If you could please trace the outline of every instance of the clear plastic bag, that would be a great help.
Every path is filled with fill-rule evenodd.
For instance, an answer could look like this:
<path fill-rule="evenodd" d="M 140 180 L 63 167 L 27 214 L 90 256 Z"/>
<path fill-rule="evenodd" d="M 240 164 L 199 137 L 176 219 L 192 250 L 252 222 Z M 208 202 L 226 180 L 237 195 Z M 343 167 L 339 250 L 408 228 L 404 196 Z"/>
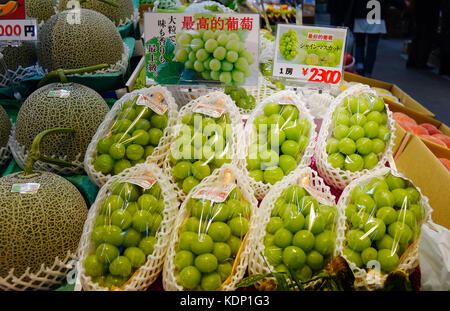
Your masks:
<path fill-rule="evenodd" d="M 428 200 L 412 182 L 397 172 L 389 168 L 383 168 L 352 182 L 344 191 L 338 203 L 338 207 L 341 212 L 338 234 L 338 251 L 348 262 L 355 276 L 355 286 L 359 288 L 372 289 L 382 287 L 388 273 L 398 268 L 409 272 L 418 265 L 418 245 L 422 223 L 431 219 L 431 208 L 428 204 Z"/>
<path fill-rule="evenodd" d="M 226 164 L 221 168 L 216 170 L 199 185 L 195 187 L 187 197 L 181 207 L 171 239 L 171 244 L 165 262 L 163 276 L 163 283 L 165 290 L 200 290 L 211 291 L 215 290 L 232 291 L 236 289 L 236 285 L 243 277 L 247 269 L 248 257 L 252 247 L 250 243 L 255 212 L 257 207 L 257 202 L 245 177 L 239 169 L 232 165 Z"/>
<path fill-rule="evenodd" d="M 173 186 L 166 175 L 154 164 L 140 164 L 132 168 L 126 170 L 108 181 L 101 189 L 94 204 L 91 208 L 84 229 L 79 248 L 80 260 L 77 267 L 84 290 L 145 290 L 155 281 L 162 269 L 164 259 L 178 209 L 178 204 Z"/>
<path fill-rule="evenodd" d="M 315 153 L 318 170 L 328 183 L 339 189 L 343 189 L 353 180 L 366 174 L 373 169 L 384 167 L 385 163 L 391 158 L 395 135 L 395 123 L 392 118 L 392 114 L 382 98 L 376 96 L 375 92 L 365 85 L 355 85 L 342 93 L 334 100 L 328 113 L 322 125 Z"/>
<path fill-rule="evenodd" d="M 311 162 L 316 135 L 314 120 L 308 112 L 302 100 L 292 91 L 281 91 L 267 98 L 258 105 L 249 118 L 245 127 L 246 153 L 245 169 L 249 176 L 251 184 L 255 191 L 256 197 L 261 200 L 272 185 L 281 180 L 293 170 L 300 165 L 308 166 Z"/>
<path fill-rule="evenodd" d="M 170 145 L 168 138 L 169 130 L 177 121 L 178 113 L 175 101 L 167 89 L 160 86 L 156 86 L 149 88 L 141 89 L 126 95 L 116 103 L 100 125 L 87 150 L 84 164 L 86 171 L 93 182 L 102 187 L 111 176 L 118 174 L 127 168 L 148 161 L 156 163 L 161 166 Z"/>
<path fill-rule="evenodd" d="M 323 269 L 333 256 L 335 245 L 338 214 L 335 204 L 335 198 L 331 193 L 329 188 L 314 170 L 307 168 L 298 168 L 288 175 L 284 180 L 272 187 L 262 202 L 257 214 L 257 219 L 255 229 L 253 248 L 249 262 L 249 275 L 266 274 L 273 272 L 284 272 L 291 275 L 291 279 L 296 278 L 303 282 L 308 281 Z M 267 279 L 258 283 L 258 287 L 264 288 L 273 280 Z"/>
<path fill-rule="evenodd" d="M 230 97 L 220 92 L 213 92 L 189 103 L 180 110 L 178 124 L 173 129 L 171 136 L 172 143 L 163 166 L 167 174 L 173 177 L 176 183 L 181 200 L 193 188 L 216 169 L 224 164 L 238 161 L 242 146 L 242 120 L 239 112 Z"/>

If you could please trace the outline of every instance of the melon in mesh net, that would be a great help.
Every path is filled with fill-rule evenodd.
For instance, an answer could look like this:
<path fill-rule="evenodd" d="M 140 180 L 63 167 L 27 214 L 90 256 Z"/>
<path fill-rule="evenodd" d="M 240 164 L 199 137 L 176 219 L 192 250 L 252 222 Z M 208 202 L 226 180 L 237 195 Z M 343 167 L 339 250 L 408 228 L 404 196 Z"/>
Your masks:
<path fill-rule="evenodd" d="M 40 30 L 38 48 L 38 60 L 40 65 L 45 69 L 52 70 L 61 69 L 76 69 L 101 64 L 106 64 L 113 65 L 122 59 L 123 47 L 123 43 L 120 34 L 112 21 L 100 13 L 86 9 L 70 10 L 61 12 L 53 16 L 44 24 Z"/>
<path fill-rule="evenodd" d="M 115 7 L 100 1 L 96 0 L 93 0 L 82 3 L 81 6 L 83 8 L 93 10 L 98 12 L 104 15 L 110 19 L 117 26 L 124 24 L 127 19 L 130 20 L 132 19 L 134 11 L 134 6 L 132 0 L 113 0 L 119 7 Z M 62 11 L 73 8 L 70 5 L 70 0 L 61 0 L 59 3 L 59 11 Z"/>
<path fill-rule="evenodd" d="M 50 156 L 55 156 L 59 158 L 67 157 L 67 161 L 74 161 L 81 155 L 80 162 L 83 158 L 89 144 L 98 127 L 109 110 L 108 106 L 101 96 L 93 90 L 85 86 L 74 83 L 60 84 L 54 83 L 45 86 L 32 93 L 23 104 L 18 114 L 16 123 L 15 134 L 15 138 L 19 144 L 25 147 L 25 150 L 29 150 L 35 136 L 39 133 L 47 129 L 58 127 L 67 127 L 76 131 L 70 134 L 63 133 L 55 134 L 49 139 L 44 139 L 41 144 L 41 150 L 42 154 Z M 60 91 L 62 90 L 70 93 L 69 97 L 65 98 L 53 97 L 47 96 L 53 91 Z"/>
<path fill-rule="evenodd" d="M 37 60 L 36 47 L 34 42 L 23 42 L 18 46 L 6 46 L 1 49 L 6 66 L 10 70 L 16 70 L 20 65 L 24 68 L 29 67 L 35 65 Z M 3 70 L 3 68 L 0 69 Z"/>

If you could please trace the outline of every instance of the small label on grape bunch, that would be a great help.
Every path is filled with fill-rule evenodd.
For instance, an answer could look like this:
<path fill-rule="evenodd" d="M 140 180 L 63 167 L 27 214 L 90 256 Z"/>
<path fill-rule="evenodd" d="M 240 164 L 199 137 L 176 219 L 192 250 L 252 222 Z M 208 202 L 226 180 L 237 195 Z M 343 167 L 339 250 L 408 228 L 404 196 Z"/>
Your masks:
<path fill-rule="evenodd" d="M 139 97 L 136 103 L 138 105 L 149 107 L 150 109 L 159 115 L 163 115 L 167 112 L 168 108 L 168 105 L 163 101 L 165 100 L 158 101 L 154 100 L 150 97 L 142 95 L 139 95 Z"/>
<path fill-rule="evenodd" d="M 213 185 L 209 188 L 201 189 L 194 193 L 192 197 L 195 199 L 204 199 L 209 200 L 216 203 L 223 203 L 234 189 L 237 185 L 233 183 L 218 183 L 214 185 Z"/>
<path fill-rule="evenodd" d="M 193 111 L 194 113 L 198 113 L 209 116 L 213 118 L 220 118 L 226 110 L 225 108 L 214 105 L 198 103 L 195 107 L 194 105 Z"/>
<path fill-rule="evenodd" d="M 20 184 L 13 184 L 11 190 L 12 193 L 28 194 L 32 194 L 37 193 L 38 189 L 40 188 L 40 184 L 38 183 L 22 183 Z"/>
<path fill-rule="evenodd" d="M 66 98 L 70 97 L 70 91 L 62 89 L 58 90 L 53 90 L 48 92 L 47 97 L 54 98 Z"/>
<path fill-rule="evenodd" d="M 337 84 L 341 81 L 344 63 L 344 59 L 347 28 L 339 28 L 308 26 L 301 25 L 279 24 L 277 27 L 277 32 L 272 76 L 291 79 L 297 82 L 310 82 L 332 84 Z"/>
<path fill-rule="evenodd" d="M 144 177 L 134 177 L 123 180 L 123 182 L 128 183 L 130 183 L 138 186 L 145 190 L 151 189 L 154 184 L 156 183 L 156 179 L 149 177 Z"/>

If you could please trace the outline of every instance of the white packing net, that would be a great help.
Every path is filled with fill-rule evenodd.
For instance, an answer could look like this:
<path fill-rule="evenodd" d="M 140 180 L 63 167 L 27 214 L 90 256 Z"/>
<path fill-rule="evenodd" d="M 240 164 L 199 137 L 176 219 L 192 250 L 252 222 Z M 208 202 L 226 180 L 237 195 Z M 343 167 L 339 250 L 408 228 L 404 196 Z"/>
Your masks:
<path fill-rule="evenodd" d="M 43 76 L 47 73 L 37 64 L 32 66 L 24 68 L 20 65 L 16 70 L 12 70 L 8 69 L 7 72 L 0 73 L 0 87 L 6 87 L 20 84 L 24 80 L 36 76 Z"/>
<path fill-rule="evenodd" d="M 261 102 L 255 108 L 247 121 L 244 131 L 245 150 L 244 151 L 246 156 L 249 154 L 249 148 L 252 143 L 253 138 L 255 138 L 254 129 L 255 131 L 253 124 L 256 117 L 259 116 L 264 115 L 264 107 L 269 103 L 280 103 L 284 102 L 295 106 L 299 112 L 299 118 L 306 118 L 310 125 L 310 129 L 308 135 L 308 143 L 302 154 L 301 159 L 298 163 L 297 167 L 304 166 L 309 166 L 314 152 L 315 138 L 316 137 L 315 124 L 314 120 L 306 108 L 304 103 L 294 91 L 281 91 L 266 98 Z M 256 198 L 261 201 L 272 186 L 273 185 L 259 181 L 257 181 L 248 175 L 249 173 L 247 166 L 246 157 L 240 163 L 243 167 L 241 168 L 244 170 L 249 178 L 251 187 L 254 189 Z"/>
<path fill-rule="evenodd" d="M 167 87 L 171 92 L 175 99 L 180 109 L 181 108 L 186 105 L 193 100 L 195 100 L 200 97 L 208 94 L 212 92 L 221 91 L 225 89 L 222 87 L 208 87 L 204 85 L 200 86 L 191 86 L 171 85 L 167 85 Z"/>
<path fill-rule="evenodd" d="M 231 273 L 226 280 L 222 282 L 219 290 L 224 291 L 234 291 L 238 282 L 243 278 L 247 270 L 248 262 L 250 253 L 253 248 L 252 241 L 254 240 L 252 236 L 256 227 L 256 222 L 257 201 L 245 175 L 235 166 L 231 164 L 224 164 L 221 168 L 217 169 L 192 190 L 182 205 L 176 219 L 176 223 L 170 239 L 170 245 L 164 265 L 163 274 L 163 285 L 165 290 L 170 291 L 181 291 L 185 289 L 177 282 L 176 272 L 176 268 L 174 260 L 176 253 L 182 228 L 190 214 L 186 207 L 187 203 L 198 190 L 209 189 L 217 182 L 221 182 L 227 173 L 231 172 L 233 181 L 239 189 L 244 199 L 250 204 L 249 229 L 245 236 L 241 238 L 241 243 L 236 256 L 233 260 Z"/>
<path fill-rule="evenodd" d="M 223 92 L 214 91 L 193 100 L 188 104 L 183 106 L 179 112 L 177 124 L 171 128 L 169 136 L 170 141 L 174 142 L 180 134 L 182 130 L 183 124 L 181 120 L 188 114 L 193 113 L 193 109 L 198 105 L 213 105 L 218 102 L 222 102 L 222 106 L 225 110 L 224 114 L 229 116 L 232 134 L 231 135 L 231 139 L 226 144 L 224 150 L 226 150 L 229 146 L 230 150 L 231 163 L 236 163 L 244 158 L 243 133 L 243 125 L 242 118 L 233 100 L 229 96 L 224 94 Z M 186 194 L 175 182 L 172 172 L 173 166 L 170 160 L 170 150 L 166 154 L 163 165 L 163 169 L 166 174 L 172 178 L 181 201 L 185 200 Z"/>
<path fill-rule="evenodd" d="M 68 273 L 72 271 L 75 267 L 77 257 L 69 252 L 63 260 L 56 258 L 52 266 L 48 266 L 42 265 L 39 271 L 32 273 L 28 270 L 19 277 L 15 276 L 12 269 L 5 278 L 0 278 L 0 290 L 11 291 L 20 291 L 31 290 L 35 291 L 40 290 L 50 290 L 62 284 L 68 276 Z"/>
<path fill-rule="evenodd" d="M 275 41 L 272 41 L 265 37 L 263 33 L 260 33 L 259 40 L 259 63 L 266 63 L 270 61 L 273 61 L 275 52 Z"/>
<path fill-rule="evenodd" d="M 157 242 L 154 246 L 153 252 L 146 257 L 145 263 L 137 269 L 131 277 L 120 289 L 126 291 L 142 291 L 147 289 L 157 278 L 163 267 L 164 260 L 169 243 L 178 209 L 178 203 L 173 186 L 166 175 L 154 164 L 145 163 L 135 166 L 124 171 L 110 179 L 100 190 L 93 205 L 90 209 L 84 227 L 78 251 L 79 256 L 79 260 L 77 264 L 77 270 L 83 289 L 93 291 L 104 291 L 109 289 L 93 282 L 91 277 L 87 275 L 83 264 L 86 258 L 95 251 L 95 245 L 91 237 L 97 217 L 99 217 L 102 205 L 109 195 L 108 192 L 115 181 L 126 181 L 127 179 L 140 178 L 150 175 L 155 178 L 161 189 L 161 196 L 163 199 L 164 208 L 162 214 L 162 220 L 156 233 Z"/>
<path fill-rule="evenodd" d="M 387 274 L 383 274 L 374 264 L 370 269 L 359 268 L 354 262 L 350 261 L 344 253 L 344 248 L 347 246 L 346 235 L 349 229 L 349 221 L 346 216 L 346 208 L 351 202 L 351 195 L 353 190 L 358 186 L 367 184 L 377 177 L 387 176 L 389 173 L 413 184 L 412 181 L 393 169 L 387 167 L 383 167 L 369 172 L 363 176 L 351 182 L 344 190 L 338 202 L 338 207 L 339 215 L 336 246 L 336 253 L 346 259 L 355 276 L 355 288 L 362 290 L 374 290 L 382 288 L 387 277 Z M 420 237 L 416 236 L 414 241 L 409 244 L 399 259 L 398 269 L 402 270 L 409 273 L 418 265 L 418 250 Z M 424 209 L 424 213 L 423 222 L 431 222 L 432 209 L 426 196 L 421 191 L 419 187 L 414 186 L 420 195 L 420 204 Z M 386 225 L 386 235 L 389 233 Z M 406 209 L 406 207 L 401 207 L 401 210 Z M 399 242 L 394 239 L 394 244 Z M 368 265 L 372 263 L 369 260 Z"/>
<path fill-rule="evenodd" d="M 264 256 L 265 248 L 264 241 L 266 234 L 266 228 L 271 218 L 272 212 L 274 210 L 276 201 L 280 198 L 284 190 L 293 185 L 297 185 L 302 186 L 305 182 L 315 191 L 310 193 L 320 204 L 335 207 L 335 197 L 331 194 L 330 189 L 315 171 L 308 167 L 298 168 L 292 172 L 284 179 L 271 188 L 263 200 L 257 212 L 257 221 L 254 222 L 255 225 L 252 245 L 253 246 L 249 262 L 249 275 L 267 274 L 275 271 L 275 267 L 270 264 Z M 336 209 L 334 220 L 335 224 L 333 226 L 335 231 L 337 226 L 338 213 Z M 264 280 L 257 283 L 257 288 L 266 285 Z M 275 285 L 275 279 L 270 277 L 267 281 Z M 292 204 L 297 204 L 300 202 L 294 203 Z M 312 282 L 309 286 L 313 285 Z"/>
<path fill-rule="evenodd" d="M 55 164 L 48 163 L 41 161 L 36 161 L 33 167 L 35 170 L 39 170 L 52 172 L 61 175 L 75 175 L 84 174 L 84 166 L 81 160 L 81 154 L 79 154 L 74 161 L 70 161 L 72 164 L 72 166 L 66 167 L 62 167 Z M 15 129 L 14 123 L 12 127 L 12 132 L 9 138 L 8 143 L 9 148 L 18 166 L 24 169 L 28 154 L 28 151 L 26 151 L 24 146 L 19 143 L 14 137 Z M 55 158 L 61 160 L 66 160 L 67 157 L 59 158 L 54 155 L 50 155 L 51 158 Z"/>
<path fill-rule="evenodd" d="M 84 161 L 84 167 L 90 179 L 97 185 L 101 187 L 113 176 L 111 173 L 107 174 L 97 171 L 94 167 L 94 162 L 97 155 L 97 142 L 108 135 L 116 119 L 122 111 L 123 105 L 127 101 L 132 100 L 137 96 L 141 94 L 145 96 L 149 96 L 157 92 L 162 94 L 165 102 L 168 106 L 168 120 L 167 125 L 163 132 L 163 135 L 158 145 L 155 149 L 152 155 L 147 158 L 147 161 L 156 163 L 160 167 L 162 167 L 163 162 L 169 149 L 171 142 L 169 138 L 170 134 L 170 129 L 176 124 L 178 116 L 177 106 L 174 99 L 169 91 L 165 87 L 159 86 L 151 86 L 153 87 L 140 89 L 127 94 L 115 103 L 112 108 L 105 117 L 105 118 L 98 128 L 96 133 L 93 137 L 87 149 Z"/>
<path fill-rule="evenodd" d="M 344 91 L 333 100 L 325 117 L 318 137 L 317 146 L 315 150 L 315 159 L 318 171 L 327 183 L 341 190 L 345 188 L 351 181 L 367 174 L 371 171 L 385 166 L 386 163 L 392 159 L 392 149 L 394 145 L 395 134 L 396 130 L 395 126 L 395 122 L 389 109 L 387 104 L 385 102 L 385 108 L 387 115 L 387 122 L 386 126 L 390 132 L 390 138 L 385 144 L 385 150 L 379 157 L 379 163 L 371 170 L 365 169 L 353 172 L 333 167 L 328 161 L 328 155 L 326 151 L 327 142 L 332 136 L 334 128 L 333 119 L 333 113 L 342 103 L 345 97 L 349 95 L 358 95 L 362 93 L 367 93 L 372 95 L 376 95 L 375 91 L 371 90 L 369 86 L 361 84 L 357 84 Z"/>

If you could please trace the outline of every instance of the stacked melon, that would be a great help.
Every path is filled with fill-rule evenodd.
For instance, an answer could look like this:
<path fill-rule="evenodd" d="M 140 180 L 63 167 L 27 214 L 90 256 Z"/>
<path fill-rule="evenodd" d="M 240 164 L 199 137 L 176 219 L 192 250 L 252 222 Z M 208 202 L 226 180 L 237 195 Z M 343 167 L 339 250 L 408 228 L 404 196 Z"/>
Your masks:
<path fill-rule="evenodd" d="M 101 64 L 108 64 L 110 67 L 122 60 L 122 55 L 124 51 L 124 46 L 120 34 L 113 22 L 100 13 L 90 10 L 85 9 L 64 11 L 53 16 L 42 26 L 39 36 L 40 40 L 38 44 L 38 59 L 41 66 L 50 71 L 58 69 L 74 69 Z"/>
<path fill-rule="evenodd" d="M 35 91 L 26 100 L 19 111 L 17 118 L 14 137 L 10 142 L 10 146 L 16 161 L 20 166 L 24 167 L 25 156 L 29 151 L 35 136 L 45 130 L 57 127 L 64 127 L 73 129 L 75 133 L 62 133 L 56 134 L 50 139 L 44 139 L 41 144 L 41 151 L 43 155 L 64 159 L 71 162 L 78 161 L 79 173 L 83 173 L 83 161 L 86 150 L 95 132 L 109 110 L 108 106 L 102 97 L 93 90 L 85 86 L 76 83 L 60 84 L 54 83 L 45 86 Z M 58 92 L 68 97 L 57 96 Z"/>
<path fill-rule="evenodd" d="M 42 22 L 46 22 L 49 18 L 55 14 L 56 0 L 25 0 L 26 14 L 28 18 L 36 18 L 39 24 Z"/>
<path fill-rule="evenodd" d="M 114 0 L 113 2 L 117 4 L 117 7 L 111 5 L 97 0 L 91 0 L 82 3 L 80 8 L 88 9 L 99 12 L 107 17 L 118 27 L 123 25 L 132 20 L 134 12 L 134 6 L 132 0 Z M 60 12 L 68 9 L 72 9 L 70 0 L 60 0 L 58 8 Z"/>
<path fill-rule="evenodd" d="M 24 68 L 32 66 L 36 64 L 37 58 L 35 43 L 33 42 L 23 42 L 17 46 L 6 46 L 0 51 L 3 55 L 6 66 L 9 70 L 16 70 L 20 66 Z"/>
<path fill-rule="evenodd" d="M 7 146 L 8 141 L 11 131 L 11 123 L 6 112 L 2 106 L 0 104 L 0 169 L 6 164 L 9 159 L 11 155 L 9 150 Z"/>

